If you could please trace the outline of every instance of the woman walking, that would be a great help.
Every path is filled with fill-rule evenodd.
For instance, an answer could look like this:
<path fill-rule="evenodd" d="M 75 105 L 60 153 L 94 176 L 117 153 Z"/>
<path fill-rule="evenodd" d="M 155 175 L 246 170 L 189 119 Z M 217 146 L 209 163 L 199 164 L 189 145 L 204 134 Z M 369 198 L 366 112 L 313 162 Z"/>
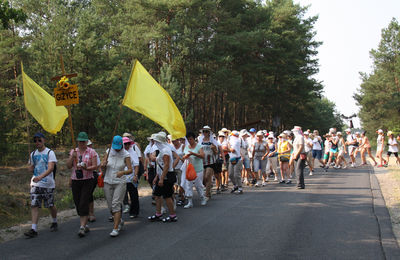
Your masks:
<path fill-rule="evenodd" d="M 72 190 L 73 198 L 77 212 L 80 217 L 80 228 L 78 232 L 79 237 L 84 237 L 89 231 L 88 221 L 89 215 L 89 205 L 90 201 L 93 201 L 92 195 L 93 187 L 93 171 L 97 170 L 98 167 L 97 162 L 97 155 L 95 151 L 87 146 L 88 136 L 86 132 L 80 132 L 77 138 L 78 144 L 78 148 L 72 149 L 67 163 L 67 168 L 72 170 L 70 182 Z"/>
<path fill-rule="evenodd" d="M 187 132 L 186 139 L 187 137 L 188 145 L 185 147 L 183 159 L 188 159 L 193 165 L 196 172 L 197 178 L 193 181 L 186 181 L 186 187 L 185 192 L 188 202 L 184 207 L 186 209 L 193 207 L 193 184 L 196 188 L 197 192 L 201 199 L 201 205 L 207 205 L 207 200 L 204 194 L 203 177 L 203 166 L 204 152 L 200 144 L 197 143 L 195 139 L 196 137 L 193 132 Z"/>
<path fill-rule="evenodd" d="M 389 164 L 389 158 L 392 153 L 394 155 L 396 159 L 396 163 L 399 164 L 400 164 L 400 159 L 398 156 L 398 144 L 394 135 L 392 131 L 388 131 L 387 135 L 388 137 L 388 146 L 389 146 L 387 154 L 387 164 Z"/>
<path fill-rule="evenodd" d="M 280 142 L 279 140 L 278 151 L 278 159 L 280 163 L 281 175 L 281 180 L 279 183 L 283 184 L 284 183 L 289 184 L 291 183 L 289 169 L 290 152 L 291 152 L 293 146 L 292 145 L 288 140 L 286 134 L 282 133 L 279 136 Z"/>
<path fill-rule="evenodd" d="M 377 163 L 375 159 L 372 155 L 371 151 L 371 147 L 370 142 L 367 136 L 366 135 L 366 131 L 365 131 L 361 133 L 362 143 L 360 146 L 361 148 L 361 157 L 364 158 L 365 158 L 365 153 L 367 152 L 370 159 L 374 162 L 374 166 L 377 166 Z M 365 163 L 366 165 L 366 160 Z"/>
<path fill-rule="evenodd" d="M 263 178 L 262 186 L 266 186 L 266 168 L 268 160 L 266 160 L 266 158 L 269 153 L 269 149 L 267 144 L 263 139 L 264 135 L 262 131 L 258 131 L 256 135 L 256 140 L 252 147 L 253 155 L 253 159 L 254 171 L 256 175 L 257 183 L 254 185 L 257 187 L 261 185 L 260 180 L 262 176 L 262 180 Z"/>
<path fill-rule="evenodd" d="M 378 133 L 377 142 L 377 147 L 376 156 L 379 160 L 380 164 L 379 163 L 378 167 L 382 167 L 387 164 L 385 159 L 383 159 L 384 143 L 384 139 L 385 139 L 383 130 L 381 129 L 380 129 L 376 132 Z"/>
<path fill-rule="evenodd" d="M 152 222 L 156 221 L 171 222 L 176 222 L 177 220 L 176 212 L 175 212 L 173 199 L 174 189 L 173 187 L 176 181 L 176 175 L 173 169 L 173 157 L 171 147 L 167 144 L 166 135 L 164 132 L 159 132 L 151 137 L 157 147 L 159 152 L 156 158 L 157 174 L 153 181 L 154 187 L 154 192 L 156 203 L 156 211 L 155 215 L 148 217 L 148 220 Z M 162 219 L 162 214 L 161 210 L 163 201 L 162 202 L 162 198 L 164 199 L 169 211 L 169 216 Z"/>
<path fill-rule="evenodd" d="M 104 185 L 104 193 L 107 201 L 108 207 L 113 217 L 114 224 L 113 229 L 110 234 L 111 237 L 117 237 L 124 223 L 121 217 L 122 213 L 123 201 L 126 190 L 126 180 L 125 175 L 128 175 L 132 173 L 132 166 L 129 152 L 123 149 L 123 140 L 121 136 L 117 135 L 113 139 L 111 150 L 107 150 L 107 153 L 103 159 L 101 166 L 102 166 L 102 171 L 105 172 Z"/>

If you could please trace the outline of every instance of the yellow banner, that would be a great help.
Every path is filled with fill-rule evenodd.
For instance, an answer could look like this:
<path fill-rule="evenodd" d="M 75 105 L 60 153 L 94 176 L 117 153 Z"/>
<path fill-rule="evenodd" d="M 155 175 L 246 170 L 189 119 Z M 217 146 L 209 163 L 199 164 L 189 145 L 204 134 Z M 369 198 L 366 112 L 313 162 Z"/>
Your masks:
<path fill-rule="evenodd" d="M 184 137 L 186 134 L 186 128 L 181 114 L 170 96 L 147 71 L 140 63 L 140 62 L 136 60 L 132 70 L 125 94 L 124 99 L 122 104 L 144 115 L 164 128 L 171 134 L 174 139 Z"/>
<path fill-rule="evenodd" d="M 24 102 L 27 109 L 30 113 L 37 121 L 43 128 L 46 131 L 50 133 L 55 134 L 60 131 L 63 125 L 65 120 L 68 116 L 67 108 L 63 107 L 57 107 L 55 103 L 55 99 L 43 89 L 27 75 L 24 72 L 22 67 L 23 90 L 24 92 Z"/>

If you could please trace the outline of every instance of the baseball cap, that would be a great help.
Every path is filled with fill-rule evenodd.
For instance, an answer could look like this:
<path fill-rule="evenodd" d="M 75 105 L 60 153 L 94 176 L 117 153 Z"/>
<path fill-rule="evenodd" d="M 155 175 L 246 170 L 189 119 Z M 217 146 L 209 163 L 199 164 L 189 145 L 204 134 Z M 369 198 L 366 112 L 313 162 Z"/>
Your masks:
<path fill-rule="evenodd" d="M 392 131 L 388 131 L 387 134 L 387 136 L 389 136 L 393 134 L 393 132 Z"/>
<path fill-rule="evenodd" d="M 383 131 L 384 130 L 381 129 L 377 130 L 377 133 L 383 133 Z"/>
<path fill-rule="evenodd" d="M 239 132 L 235 130 L 234 129 L 231 133 L 231 135 L 238 137 L 239 136 Z"/>
<path fill-rule="evenodd" d="M 123 138 L 121 136 L 117 135 L 118 136 L 114 136 L 112 143 L 112 148 L 116 150 L 119 150 L 123 148 Z"/>
<path fill-rule="evenodd" d="M 349 128 L 345 129 L 345 132 L 351 132 L 351 130 L 352 129 Z"/>
<path fill-rule="evenodd" d="M 263 131 L 258 131 L 256 135 L 259 136 L 263 136 L 264 135 Z"/>
<path fill-rule="evenodd" d="M 252 128 L 248 131 L 251 133 L 255 133 L 256 131 L 256 129 L 254 128 Z"/>
<path fill-rule="evenodd" d="M 45 138 L 44 134 L 40 133 L 42 132 L 37 132 L 34 136 L 34 138 Z"/>
<path fill-rule="evenodd" d="M 88 136 L 86 132 L 80 132 L 77 137 L 77 141 L 88 141 Z"/>
<path fill-rule="evenodd" d="M 218 136 L 222 136 L 225 137 L 225 136 L 224 132 L 220 131 L 218 132 Z"/>

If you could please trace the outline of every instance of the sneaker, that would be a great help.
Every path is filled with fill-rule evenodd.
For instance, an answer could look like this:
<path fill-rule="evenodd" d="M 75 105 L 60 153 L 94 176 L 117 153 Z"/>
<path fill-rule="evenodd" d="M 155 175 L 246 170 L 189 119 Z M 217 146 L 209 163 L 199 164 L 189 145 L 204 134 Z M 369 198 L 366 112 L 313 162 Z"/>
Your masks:
<path fill-rule="evenodd" d="M 267 182 L 262 182 L 262 185 L 263 187 L 267 185 Z"/>
<path fill-rule="evenodd" d="M 239 188 L 237 193 L 239 194 L 243 194 L 243 189 L 241 188 Z"/>
<path fill-rule="evenodd" d="M 343 169 L 347 169 L 347 165 L 346 165 L 341 168 Z"/>
<path fill-rule="evenodd" d="M 278 178 L 276 177 L 275 176 L 274 181 L 278 181 Z"/>
<path fill-rule="evenodd" d="M 28 237 L 26 238 L 32 238 L 37 236 L 38 234 L 38 232 L 32 229 L 31 229 L 23 234 L 26 236 Z"/>
<path fill-rule="evenodd" d="M 125 205 L 125 207 L 123 211 L 123 213 L 128 213 L 130 209 L 130 206 L 129 205 Z"/>
<path fill-rule="evenodd" d="M 293 183 L 292 182 L 291 180 L 288 180 L 284 183 L 289 184 Z"/>
<path fill-rule="evenodd" d="M 81 227 L 78 232 L 78 236 L 82 238 L 83 237 L 85 236 L 85 231 L 84 227 Z"/>
<path fill-rule="evenodd" d="M 132 219 L 137 218 L 139 216 L 137 215 L 131 214 L 129 217 Z"/>
<path fill-rule="evenodd" d="M 50 227 L 50 231 L 53 232 L 57 231 L 58 229 L 58 224 L 56 223 L 52 223 Z"/>
<path fill-rule="evenodd" d="M 351 166 L 351 168 L 355 168 L 356 167 L 354 163 L 352 163 Z"/>
<path fill-rule="evenodd" d="M 223 185 L 221 185 L 221 191 L 226 191 L 227 190 L 225 186 Z"/>
<path fill-rule="evenodd" d="M 203 197 L 201 200 L 201 205 L 203 206 L 207 205 L 207 201 L 208 201 L 207 197 Z"/>
<path fill-rule="evenodd" d="M 234 187 L 231 191 L 231 193 L 233 193 L 238 190 L 238 187 Z"/>
<path fill-rule="evenodd" d="M 313 171 L 310 171 L 309 176 L 313 176 Z"/>
<path fill-rule="evenodd" d="M 325 172 L 327 172 L 329 168 L 329 166 L 327 166 L 323 169 L 325 169 Z"/>
<path fill-rule="evenodd" d="M 177 203 L 178 206 L 184 206 L 184 200 L 179 200 Z"/>
<path fill-rule="evenodd" d="M 118 226 L 118 232 L 121 231 L 124 225 L 124 220 L 122 219 L 121 218 L 120 223 Z"/>
<path fill-rule="evenodd" d="M 90 232 L 89 226 L 87 224 L 84 228 L 84 232 L 86 233 Z"/>
<path fill-rule="evenodd" d="M 257 181 L 255 185 L 253 186 L 258 187 L 261 185 L 260 181 L 259 180 L 258 183 Z"/>
<path fill-rule="evenodd" d="M 221 194 L 221 190 L 218 188 L 217 187 L 216 194 Z"/>
<path fill-rule="evenodd" d="M 285 182 L 285 180 L 281 180 L 280 182 L 279 180 L 279 184 L 284 184 Z"/>
<path fill-rule="evenodd" d="M 111 237 L 117 237 L 119 235 L 119 231 L 117 229 L 113 229 L 111 233 L 110 234 Z"/>

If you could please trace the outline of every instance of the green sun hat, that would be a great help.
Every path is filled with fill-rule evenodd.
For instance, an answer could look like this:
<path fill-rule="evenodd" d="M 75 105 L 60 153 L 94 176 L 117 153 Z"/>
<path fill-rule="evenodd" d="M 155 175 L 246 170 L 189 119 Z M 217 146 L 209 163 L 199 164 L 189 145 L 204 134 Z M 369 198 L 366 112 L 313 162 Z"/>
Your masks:
<path fill-rule="evenodd" d="M 88 136 L 86 132 L 81 132 L 78 134 L 77 141 L 88 141 Z"/>

